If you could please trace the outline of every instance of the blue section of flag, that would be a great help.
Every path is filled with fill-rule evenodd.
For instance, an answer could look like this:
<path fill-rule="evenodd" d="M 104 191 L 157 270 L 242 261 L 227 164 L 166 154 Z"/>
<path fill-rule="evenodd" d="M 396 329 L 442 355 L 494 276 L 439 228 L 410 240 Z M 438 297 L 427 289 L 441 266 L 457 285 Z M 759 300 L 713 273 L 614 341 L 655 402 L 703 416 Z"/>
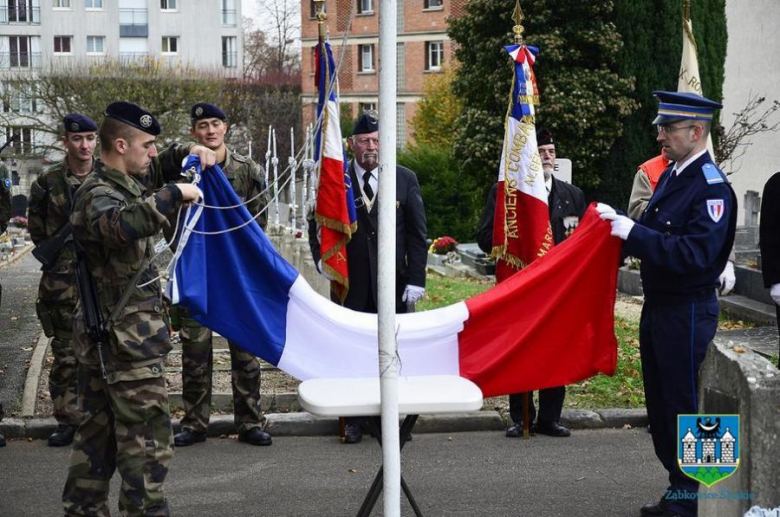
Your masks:
<path fill-rule="evenodd" d="M 279 255 L 268 238 L 237 196 L 220 168 L 216 166 L 206 170 L 202 175 L 199 186 L 204 192 L 204 205 L 224 207 L 239 205 L 235 208 L 223 210 L 204 208 L 193 229 L 199 232 L 224 232 L 211 235 L 191 233 L 175 266 L 175 276 L 181 304 L 189 309 L 192 318 L 250 352 L 277 366 L 282 354 L 286 337 L 287 306 L 290 289 L 299 273 Z M 185 170 L 192 166 L 192 156 L 185 166 Z"/>
<path fill-rule="evenodd" d="M 532 106 L 527 103 L 522 103 L 517 100 L 522 96 L 531 96 L 535 93 L 528 90 L 528 82 L 532 77 L 526 77 L 526 69 L 524 69 L 523 62 L 513 58 L 515 78 L 513 89 L 511 116 L 517 120 L 521 120 L 525 116 L 533 116 L 534 112 Z M 503 47 L 510 56 L 517 51 L 524 52 L 523 45 L 508 45 Z M 539 50 L 535 47 L 525 46 L 525 48 L 537 57 Z M 529 74 L 532 73 L 532 67 L 530 63 L 527 68 Z"/>

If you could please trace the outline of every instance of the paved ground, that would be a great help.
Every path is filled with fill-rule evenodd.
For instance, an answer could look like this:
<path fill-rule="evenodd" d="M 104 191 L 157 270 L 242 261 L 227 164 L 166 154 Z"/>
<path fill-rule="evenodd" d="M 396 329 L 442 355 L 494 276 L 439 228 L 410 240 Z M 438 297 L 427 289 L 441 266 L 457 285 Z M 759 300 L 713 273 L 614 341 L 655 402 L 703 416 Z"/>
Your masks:
<path fill-rule="evenodd" d="M 31 357 L 35 339 L 40 329 L 35 310 L 38 282 L 40 278 L 40 265 L 28 251 L 20 260 L 10 264 L 0 264 L 0 282 L 3 286 L 2 301 L 0 308 L 0 402 L 4 405 L 6 414 L 10 415 L 19 410 L 20 397 L 23 390 L 28 361 Z"/>
<path fill-rule="evenodd" d="M 576 432 L 568 439 L 537 437 L 528 441 L 504 438 L 501 432 L 484 432 L 416 435 L 403 452 L 403 473 L 426 516 L 638 517 L 638 506 L 658 498 L 665 486 L 665 473 L 653 455 L 650 437 L 644 430 L 597 430 Z M 335 437 L 276 437 L 273 447 L 252 447 L 230 439 L 210 439 L 204 444 L 178 450 L 165 487 L 175 516 L 340 516 L 356 514 L 381 459 L 380 449 L 372 439 L 353 447 L 340 444 Z M 7 517 L 60 515 L 60 497 L 67 470 L 68 450 L 47 448 L 44 441 L 12 441 L 0 453 L 0 514 Z M 118 483 L 116 474 L 112 486 L 111 510 L 117 515 L 116 497 Z M 411 508 L 404 503 L 403 515 L 412 515 Z M 381 498 L 373 515 L 381 515 Z"/>

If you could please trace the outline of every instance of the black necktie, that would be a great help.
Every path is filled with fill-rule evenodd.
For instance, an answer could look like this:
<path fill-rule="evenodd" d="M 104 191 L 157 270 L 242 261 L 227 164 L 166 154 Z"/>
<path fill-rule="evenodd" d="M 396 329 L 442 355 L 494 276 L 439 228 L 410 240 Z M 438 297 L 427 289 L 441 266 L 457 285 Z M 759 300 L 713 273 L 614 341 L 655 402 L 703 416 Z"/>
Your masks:
<path fill-rule="evenodd" d="M 371 171 L 366 171 L 363 176 L 364 183 L 363 186 L 363 190 L 365 195 L 369 200 L 373 199 L 374 195 L 373 190 L 371 187 L 370 183 Z"/>

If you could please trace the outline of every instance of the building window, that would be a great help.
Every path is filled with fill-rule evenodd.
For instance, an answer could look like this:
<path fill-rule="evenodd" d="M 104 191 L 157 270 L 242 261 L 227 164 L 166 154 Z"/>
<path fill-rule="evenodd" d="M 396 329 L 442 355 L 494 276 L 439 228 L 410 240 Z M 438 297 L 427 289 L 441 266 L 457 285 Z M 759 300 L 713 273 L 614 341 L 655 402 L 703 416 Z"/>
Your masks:
<path fill-rule="evenodd" d="M 233 68 L 237 67 L 237 41 L 236 37 L 226 37 L 222 36 L 222 59 L 223 67 L 229 68 Z"/>
<path fill-rule="evenodd" d="M 437 71 L 441 70 L 443 59 L 443 41 L 436 41 L 434 42 L 426 42 L 426 56 L 425 71 Z"/>
<path fill-rule="evenodd" d="M 376 111 L 377 109 L 377 104 L 374 102 L 361 102 L 359 105 L 359 109 L 360 109 L 359 113 L 361 114 L 372 111 Z"/>
<path fill-rule="evenodd" d="M 0 23 L 21 23 L 40 24 L 40 7 L 38 1 L 30 0 L 0 0 Z"/>
<path fill-rule="evenodd" d="M 177 0 L 160 0 L 161 8 L 161 10 L 168 11 L 173 11 L 177 10 Z"/>
<path fill-rule="evenodd" d="M 86 9 L 91 10 L 102 10 L 103 8 L 103 0 L 85 0 L 85 5 Z"/>
<path fill-rule="evenodd" d="M 7 85 L 4 89 L 5 91 L 2 106 L 5 113 L 14 113 L 30 115 L 41 111 L 31 88 L 27 87 L 20 88 Z"/>
<path fill-rule="evenodd" d="M 71 5 L 71 0 L 53 0 L 53 8 L 56 9 L 70 9 Z"/>
<path fill-rule="evenodd" d="M 41 65 L 40 44 L 39 38 L 27 36 L 9 36 L 8 40 L 9 60 L 7 66 L 11 68 L 40 68 Z"/>
<path fill-rule="evenodd" d="M 443 0 L 424 0 L 424 9 L 429 10 L 438 10 L 443 9 Z"/>
<path fill-rule="evenodd" d="M 163 36 L 162 39 L 162 54 L 178 54 L 178 37 L 167 37 Z"/>
<path fill-rule="evenodd" d="M 358 14 L 374 14 L 374 4 L 373 0 L 357 0 Z"/>
<path fill-rule="evenodd" d="M 72 36 L 54 36 L 54 54 L 71 54 L 71 48 Z"/>
<path fill-rule="evenodd" d="M 105 36 L 87 36 L 87 54 L 105 54 Z"/>
<path fill-rule="evenodd" d="M 404 149 L 406 145 L 406 118 L 405 103 L 396 103 L 396 147 L 400 149 Z"/>
<path fill-rule="evenodd" d="M 368 45 L 359 45 L 360 64 L 359 68 L 361 72 L 375 72 L 374 63 L 374 47 L 373 43 Z"/>
<path fill-rule="evenodd" d="M 310 16 L 309 16 L 311 19 L 316 18 L 317 11 L 315 2 L 312 0 L 310 0 L 309 5 L 310 3 Z M 327 13 L 327 3 L 323 3 L 323 12 Z"/>
<path fill-rule="evenodd" d="M 8 126 L 6 129 L 6 142 L 18 134 L 18 139 L 11 144 L 9 151 L 14 154 L 31 154 L 33 150 L 33 131 L 31 128 Z"/>

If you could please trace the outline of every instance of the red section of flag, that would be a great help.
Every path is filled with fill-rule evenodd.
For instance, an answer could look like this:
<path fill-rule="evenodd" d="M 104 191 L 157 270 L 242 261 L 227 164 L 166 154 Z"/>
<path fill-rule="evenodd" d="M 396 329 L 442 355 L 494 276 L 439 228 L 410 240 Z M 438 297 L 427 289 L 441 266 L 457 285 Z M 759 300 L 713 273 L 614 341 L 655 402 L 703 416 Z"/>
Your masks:
<path fill-rule="evenodd" d="M 519 259 L 520 263 L 511 263 L 499 258 L 496 264 L 496 280 L 500 283 L 553 248 L 553 241 L 549 218 L 549 209 L 547 204 L 540 200 L 516 189 L 512 189 L 512 194 L 507 196 L 504 181 L 499 181 L 497 189 L 494 220 L 493 239 L 494 250 L 498 248 L 502 250 L 498 257 L 511 257 Z"/>
<path fill-rule="evenodd" d="M 614 332 L 614 308 L 621 241 L 610 236 L 610 225 L 599 218 L 592 204 L 574 233 L 544 257 L 484 294 L 466 301 L 470 316 L 459 336 L 460 375 L 478 384 L 486 397 L 566 385 L 602 373 L 613 375 L 616 366 L 617 344 Z"/>
<path fill-rule="evenodd" d="M 316 218 L 320 226 L 320 241 L 323 266 L 330 277 L 334 279 L 330 286 L 340 301 L 346 297 L 349 288 L 348 265 L 346 247 L 355 228 L 351 225 L 348 209 L 345 201 L 344 166 L 341 161 L 323 156 L 320 173 L 316 211 Z"/>

